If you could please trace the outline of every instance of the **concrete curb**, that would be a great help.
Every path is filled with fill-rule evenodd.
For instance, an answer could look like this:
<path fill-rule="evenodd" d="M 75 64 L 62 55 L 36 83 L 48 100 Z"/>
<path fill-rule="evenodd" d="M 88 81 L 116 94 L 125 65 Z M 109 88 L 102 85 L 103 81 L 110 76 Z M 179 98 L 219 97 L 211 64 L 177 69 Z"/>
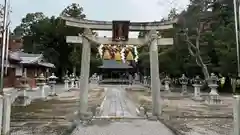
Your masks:
<path fill-rule="evenodd" d="M 163 124 L 169 129 L 176 135 L 186 135 L 180 132 L 169 123 L 167 122 L 163 119 L 159 117 L 157 117 L 159 121 Z"/>
<path fill-rule="evenodd" d="M 102 107 L 104 107 L 104 103 L 106 100 L 106 98 L 107 88 L 104 88 L 105 93 L 104 98 L 100 106 L 99 114 L 102 114 L 104 108 Z"/>

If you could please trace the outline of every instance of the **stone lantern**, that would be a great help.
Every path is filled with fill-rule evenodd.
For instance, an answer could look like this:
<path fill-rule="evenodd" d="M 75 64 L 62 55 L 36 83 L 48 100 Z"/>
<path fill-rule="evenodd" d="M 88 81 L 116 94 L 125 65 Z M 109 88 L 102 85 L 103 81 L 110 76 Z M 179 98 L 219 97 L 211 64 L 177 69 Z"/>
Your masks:
<path fill-rule="evenodd" d="M 79 83 L 80 79 L 81 78 L 77 77 L 75 79 L 75 86 L 76 88 L 80 88 L 80 87 Z"/>
<path fill-rule="evenodd" d="M 186 74 L 182 74 L 181 78 L 179 78 L 179 81 L 182 86 L 182 95 L 183 95 L 187 94 L 187 90 L 188 78 L 184 75 Z"/>
<path fill-rule="evenodd" d="M 26 74 L 26 71 L 23 76 L 20 78 L 19 77 L 19 82 L 20 82 L 18 86 L 17 85 L 18 90 L 22 92 L 17 98 L 16 100 L 16 104 L 22 106 L 26 106 L 30 104 L 31 102 L 31 100 L 27 95 L 26 91 L 30 89 L 30 85 L 28 83 L 28 78 Z"/>
<path fill-rule="evenodd" d="M 71 88 L 74 88 L 75 78 L 74 74 L 71 74 L 70 76 Z"/>
<path fill-rule="evenodd" d="M 56 91 L 56 80 L 58 77 L 57 78 L 53 72 L 52 75 L 48 78 L 48 82 L 50 86 L 51 90 L 50 96 L 57 96 Z"/>
<path fill-rule="evenodd" d="M 67 74 L 64 76 L 64 85 L 65 89 L 69 90 L 67 89 L 69 89 L 69 84 L 68 86 L 69 82 L 70 79 Z"/>
<path fill-rule="evenodd" d="M 148 87 L 151 87 L 151 76 L 148 76 L 148 80 L 147 78 L 148 82 Z"/>
<path fill-rule="evenodd" d="M 41 97 L 43 98 L 47 97 L 45 95 L 45 91 L 44 87 L 46 83 L 46 79 L 43 74 L 42 72 L 38 78 L 36 78 L 37 83 L 37 87 L 38 85 L 41 91 Z"/>
<path fill-rule="evenodd" d="M 211 73 L 211 75 L 209 79 L 207 80 L 208 82 L 208 86 L 211 88 L 210 95 L 219 95 L 217 91 L 219 78 L 213 73 Z"/>
<path fill-rule="evenodd" d="M 144 76 L 143 82 L 144 86 L 147 86 L 147 76 Z"/>
<path fill-rule="evenodd" d="M 208 86 L 209 86 L 211 90 L 209 94 L 210 98 L 209 102 L 212 103 L 217 103 L 219 100 L 220 102 L 219 97 L 218 90 L 217 92 L 219 78 L 213 73 L 211 73 L 211 75 L 209 79 L 207 80 L 208 82 Z"/>
<path fill-rule="evenodd" d="M 200 89 L 203 83 L 203 81 L 198 75 L 194 78 L 193 82 L 194 92 L 194 100 L 200 100 L 201 102 L 202 99 Z"/>
<path fill-rule="evenodd" d="M 164 85 L 165 91 L 168 91 L 169 93 L 170 89 L 171 77 L 170 79 L 167 75 L 164 79 Z"/>

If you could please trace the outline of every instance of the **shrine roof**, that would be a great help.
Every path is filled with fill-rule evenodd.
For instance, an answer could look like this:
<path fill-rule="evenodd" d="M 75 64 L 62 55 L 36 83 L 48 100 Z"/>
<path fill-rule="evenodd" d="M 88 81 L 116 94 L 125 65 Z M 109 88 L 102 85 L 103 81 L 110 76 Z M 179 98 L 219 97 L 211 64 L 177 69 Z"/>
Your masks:
<path fill-rule="evenodd" d="M 32 54 L 21 52 L 19 52 L 19 56 L 22 60 L 21 63 L 24 64 L 28 64 L 37 62 L 41 57 L 42 59 L 42 54 Z"/>
<path fill-rule="evenodd" d="M 19 56 L 17 52 L 13 52 L 9 51 L 9 59 L 12 59 L 17 61 L 21 61 L 22 60 Z"/>
<path fill-rule="evenodd" d="M 129 69 L 134 67 L 127 65 L 129 64 L 125 63 L 120 62 L 122 63 L 115 61 L 117 60 L 103 60 L 103 65 L 101 66 L 99 66 L 99 68 L 108 69 Z"/>
<path fill-rule="evenodd" d="M 17 61 L 21 61 L 21 59 L 18 54 L 18 52 L 14 52 L 10 51 L 8 53 L 9 58 L 8 56 L 8 59 L 16 60 Z M 2 52 L 1 48 L 0 51 L 0 57 L 2 53 Z"/>
<path fill-rule="evenodd" d="M 21 63 L 24 64 L 36 64 L 41 66 L 53 68 L 55 67 L 54 64 L 50 63 L 45 61 L 43 57 L 43 54 L 30 54 L 28 53 L 20 52 L 19 55 L 22 60 Z"/>

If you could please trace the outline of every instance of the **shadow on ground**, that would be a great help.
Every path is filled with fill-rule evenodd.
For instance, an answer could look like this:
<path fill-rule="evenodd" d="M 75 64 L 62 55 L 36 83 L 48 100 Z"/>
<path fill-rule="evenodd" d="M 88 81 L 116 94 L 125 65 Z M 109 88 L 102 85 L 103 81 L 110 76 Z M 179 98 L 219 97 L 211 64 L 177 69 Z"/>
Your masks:
<path fill-rule="evenodd" d="M 62 101 L 57 99 L 46 100 L 48 101 L 40 100 L 36 100 L 32 102 L 33 103 L 26 107 L 17 107 L 13 106 L 12 108 L 11 119 L 11 131 L 12 133 L 19 132 L 18 134 L 54 134 L 59 135 L 63 133 L 71 124 L 70 122 L 71 118 L 69 117 L 73 116 L 73 112 L 77 109 L 77 100 L 66 100 Z"/>

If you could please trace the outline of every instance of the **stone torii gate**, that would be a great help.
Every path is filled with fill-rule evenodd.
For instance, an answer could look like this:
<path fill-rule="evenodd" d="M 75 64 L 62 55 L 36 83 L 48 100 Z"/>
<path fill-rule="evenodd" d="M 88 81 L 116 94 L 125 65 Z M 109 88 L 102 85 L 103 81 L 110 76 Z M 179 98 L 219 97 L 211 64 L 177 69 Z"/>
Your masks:
<path fill-rule="evenodd" d="M 62 19 L 66 21 L 66 25 L 74 27 L 83 28 L 85 32 L 81 35 L 77 36 L 66 36 L 66 43 L 83 43 L 82 51 L 81 70 L 80 91 L 81 89 L 80 98 L 80 106 L 79 115 L 83 114 L 87 112 L 88 104 L 89 77 L 90 63 L 90 57 L 91 51 L 90 42 L 101 44 L 127 45 L 138 45 L 136 46 L 148 45 L 150 48 L 150 57 L 151 79 L 151 85 L 153 108 L 153 115 L 157 116 L 161 114 L 161 110 L 160 87 L 159 69 L 158 58 L 158 45 L 164 46 L 169 45 L 173 45 L 173 38 L 161 38 L 156 32 L 173 28 L 176 21 L 166 22 L 131 22 L 129 26 L 129 31 L 148 31 L 148 34 L 143 38 L 130 38 L 126 41 L 112 41 L 112 38 L 104 37 L 98 37 L 92 34 L 92 30 L 104 30 L 111 31 L 113 27 L 113 23 L 110 21 L 100 21 L 80 19 L 70 17 L 66 17 L 62 16 Z"/>

